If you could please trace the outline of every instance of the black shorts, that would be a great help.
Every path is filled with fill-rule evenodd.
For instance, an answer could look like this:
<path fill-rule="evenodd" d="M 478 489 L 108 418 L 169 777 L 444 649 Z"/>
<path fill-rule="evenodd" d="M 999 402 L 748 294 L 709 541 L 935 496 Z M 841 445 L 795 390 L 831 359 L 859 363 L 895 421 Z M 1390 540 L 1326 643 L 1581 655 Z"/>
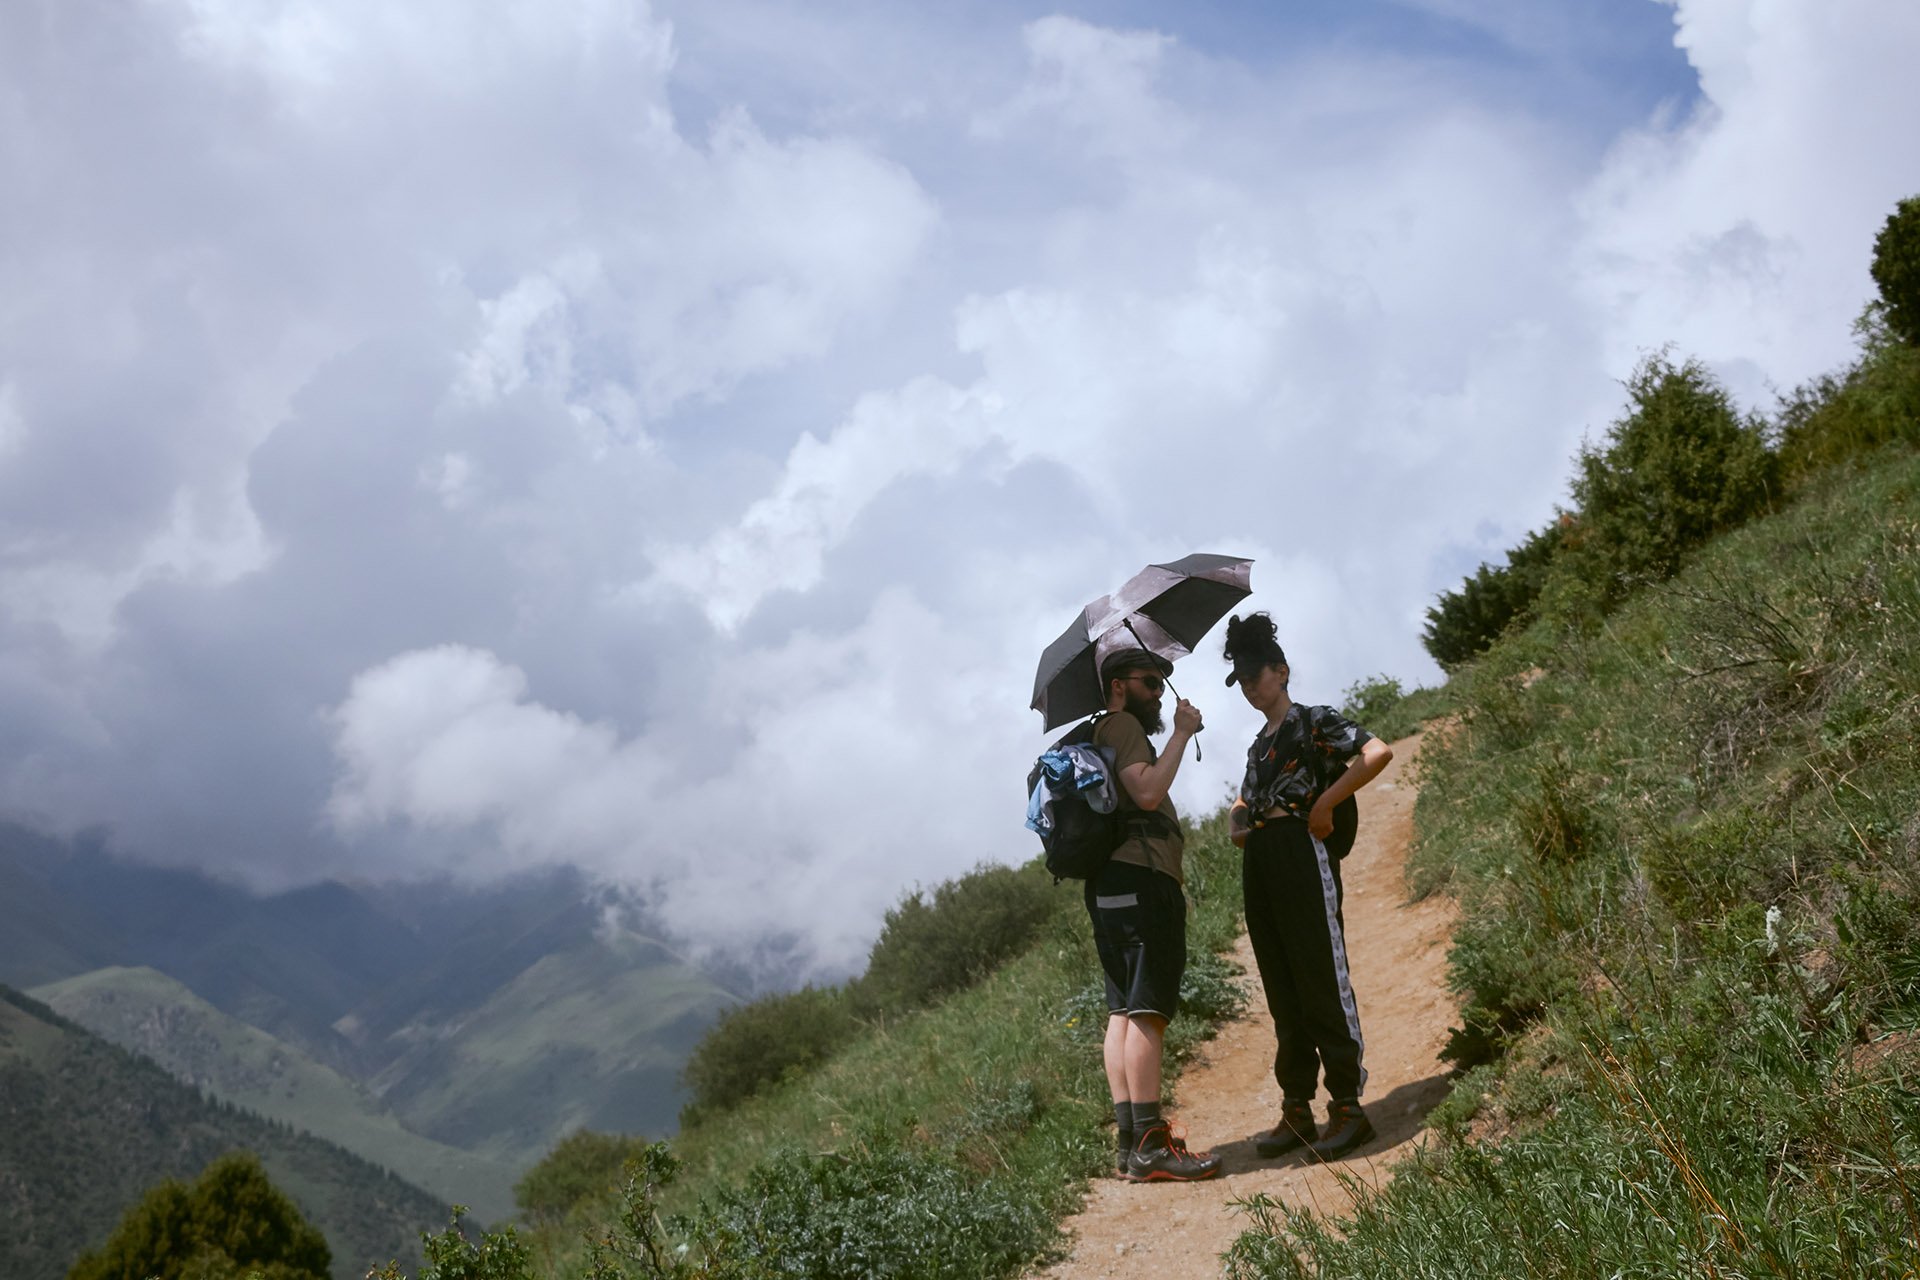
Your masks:
<path fill-rule="evenodd" d="M 1135 864 L 1111 861 L 1087 884 L 1085 899 L 1102 968 L 1109 1011 L 1116 1014 L 1156 1014 L 1170 1020 L 1178 1013 L 1179 993 L 1186 962 L 1186 902 L 1180 884 L 1169 875 Z"/>

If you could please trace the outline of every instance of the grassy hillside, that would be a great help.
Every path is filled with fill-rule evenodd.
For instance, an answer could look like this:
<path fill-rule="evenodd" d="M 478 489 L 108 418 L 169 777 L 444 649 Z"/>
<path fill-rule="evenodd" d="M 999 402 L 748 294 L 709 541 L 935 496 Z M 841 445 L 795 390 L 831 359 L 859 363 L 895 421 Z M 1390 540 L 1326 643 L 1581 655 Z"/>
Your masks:
<path fill-rule="evenodd" d="M 1451 891 L 1464 907 L 1451 960 L 1466 1012 L 1455 1050 L 1475 1067 L 1435 1117 L 1445 1140 L 1337 1230 L 1270 1210 L 1237 1250 L 1237 1276 L 1892 1276 L 1920 1268 L 1920 677 L 1920 453 L 1894 446 L 1815 476 L 1799 503 L 1714 540 L 1667 582 L 1646 587 L 1601 619 L 1541 621 L 1506 637 L 1451 682 L 1461 722 L 1423 753 L 1415 870 L 1418 889 Z"/>
<path fill-rule="evenodd" d="M 327 1236 L 337 1280 L 348 1280 L 391 1258 L 418 1256 L 418 1233 L 445 1222 L 447 1207 L 421 1190 L 328 1143 L 244 1111 L 211 1103 L 152 1064 L 109 1044 L 10 988 L 0 987 L 0 1223 L 0 1274 L 11 1280 L 59 1280 L 80 1253 L 106 1239 L 123 1211 L 151 1185 L 167 1177 L 192 1178 L 215 1156 L 238 1147 L 257 1152 L 272 1179 Z"/>
<path fill-rule="evenodd" d="M 411 1133 L 360 1085 L 272 1036 L 218 1010 L 172 978 L 148 968 L 110 967 L 31 990 L 30 994 L 63 1016 L 110 1042 L 156 1062 L 175 1077 L 219 1099 L 326 1139 L 447 1201 L 466 1204 L 482 1222 L 503 1219 L 514 1213 L 512 1189 L 518 1168 Z"/>
<path fill-rule="evenodd" d="M 1051 909 L 1032 944 L 971 987 L 918 1011 L 873 1018 L 822 1065 L 798 1071 L 732 1109 L 696 1118 L 671 1144 L 682 1168 L 662 1198 L 672 1241 L 688 1243 L 715 1268 L 688 1275 L 748 1275 L 777 1254 L 790 1274 L 984 1277 L 1009 1275 L 1057 1247 L 1057 1219 L 1079 1203 L 1088 1179 L 1109 1166 L 1113 1133 L 1099 1046 L 1106 1013 L 1078 882 L 1044 886 Z M 1238 936 L 1238 855 L 1218 818 L 1190 834 L 1187 856 L 1190 964 L 1182 1007 L 1168 1038 L 1173 1062 L 1182 1061 L 1240 1001 L 1222 952 Z M 533 1231 L 534 1275 L 577 1278 L 590 1266 L 582 1234 L 621 1219 L 619 1198 L 610 1194 L 581 1201 L 567 1221 Z M 626 1221 L 645 1224 L 653 1215 L 628 1213 Z"/>
<path fill-rule="evenodd" d="M 657 1135 L 670 1131 L 682 1100 L 677 1074 L 688 1053 L 730 997 L 655 940 L 620 930 L 538 959 L 477 1008 L 448 1023 L 417 1028 L 417 1042 L 373 1082 L 385 1101 L 415 1130 L 517 1166 L 532 1162 L 575 1127 Z"/>

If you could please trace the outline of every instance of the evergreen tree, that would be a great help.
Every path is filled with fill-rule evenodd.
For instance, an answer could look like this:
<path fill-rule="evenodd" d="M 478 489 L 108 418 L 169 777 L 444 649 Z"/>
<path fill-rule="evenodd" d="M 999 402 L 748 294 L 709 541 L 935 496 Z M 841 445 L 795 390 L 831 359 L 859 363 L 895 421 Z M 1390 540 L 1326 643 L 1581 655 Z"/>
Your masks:
<path fill-rule="evenodd" d="M 265 1280 L 328 1280 L 332 1256 L 322 1234 L 304 1220 L 294 1203 L 271 1184 L 252 1152 L 232 1152 L 212 1162 L 190 1187 L 170 1179 L 151 1189 L 126 1215 L 101 1250 L 84 1255 L 69 1272 L 68 1280 L 236 1280 L 257 1273 Z"/>
<path fill-rule="evenodd" d="M 1879 289 L 1887 327 L 1900 341 L 1909 346 L 1920 346 L 1920 197 L 1909 197 L 1899 203 L 1876 237 L 1871 273 Z"/>
<path fill-rule="evenodd" d="M 1691 360 L 1676 368 L 1662 353 L 1644 360 L 1628 381 L 1631 405 L 1628 414 L 1611 426 L 1601 447 L 1583 446 L 1572 488 L 1578 507 L 1577 535 L 1569 538 L 1569 550 L 1580 558 L 1580 575 L 1616 597 L 1630 579 L 1669 577 L 1683 554 L 1712 535 L 1743 523 L 1767 506 L 1775 483 L 1777 461 L 1757 424 L 1741 421 L 1726 392 L 1703 366 Z"/>
<path fill-rule="evenodd" d="M 1483 563 L 1474 575 L 1464 580 L 1458 591 L 1443 592 L 1428 610 L 1421 642 L 1443 669 L 1451 670 L 1489 647 L 1509 626 L 1530 616 L 1552 561 L 1562 542 L 1567 525 L 1557 520 L 1509 552 L 1506 565 L 1497 567 Z"/>

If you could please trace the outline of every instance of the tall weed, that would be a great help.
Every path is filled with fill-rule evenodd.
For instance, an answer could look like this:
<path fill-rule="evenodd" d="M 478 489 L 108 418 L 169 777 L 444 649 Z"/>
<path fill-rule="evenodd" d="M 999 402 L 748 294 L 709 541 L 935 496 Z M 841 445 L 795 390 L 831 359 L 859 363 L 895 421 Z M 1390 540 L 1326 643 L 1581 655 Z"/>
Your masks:
<path fill-rule="evenodd" d="M 1464 910 L 1451 959 L 1465 1010 L 1455 1056 L 1480 1062 L 1436 1115 L 1441 1140 L 1336 1225 L 1257 1202 L 1228 1262 L 1234 1276 L 1884 1276 L 1920 1266 L 1920 864 L 1920 645 L 1920 456 L 1895 446 L 1858 472 L 1828 472 L 1796 507 L 1717 539 L 1661 589 L 1641 592 L 1572 641 L 1547 618 L 1503 640 L 1452 683 L 1462 725 L 1423 751 L 1414 874 L 1457 894 Z M 1538 1044 L 1551 1046 L 1556 1075 L 1533 1069 Z"/>
<path fill-rule="evenodd" d="M 699 1114 L 625 1192 L 573 1210 L 567 1223 L 605 1222 L 588 1247 L 574 1225 L 536 1227 L 528 1237 L 543 1274 L 559 1278 L 713 1280 L 768 1276 L 1010 1276 L 1057 1248 L 1057 1220 L 1081 1201 L 1087 1181 L 1111 1159 L 1111 1113 L 1098 1045 L 1106 1014 L 1079 885 L 1055 885 L 1033 866 L 1011 874 L 1021 894 L 1037 877 L 1045 912 L 1027 926 L 1025 945 L 964 988 L 862 1023 L 850 1039 L 808 1070 L 786 1072 L 723 1113 Z M 1166 1044 L 1173 1064 L 1187 1059 L 1242 999 L 1230 962 L 1220 956 L 1239 936 L 1239 853 L 1227 840 L 1225 813 L 1189 829 L 1185 860 L 1190 974 Z M 1178 1080 L 1166 1095 L 1178 1110 Z"/>

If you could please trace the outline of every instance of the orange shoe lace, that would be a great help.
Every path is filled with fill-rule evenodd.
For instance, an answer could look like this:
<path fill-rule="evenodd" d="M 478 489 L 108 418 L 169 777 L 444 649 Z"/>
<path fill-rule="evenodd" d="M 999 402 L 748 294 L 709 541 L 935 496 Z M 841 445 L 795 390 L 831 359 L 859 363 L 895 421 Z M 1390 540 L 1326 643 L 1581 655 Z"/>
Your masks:
<path fill-rule="evenodd" d="M 1168 1147 L 1178 1155 L 1194 1157 L 1202 1159 L 1209 1158 L 1213 1153 L 1209 1150 L 1196 1153 L 1190 1150 L 1185 1141 L 1185 1131 L 1183 1127 L 1177 1128 L 1169 1122 L 1168 1127 Z"/>

